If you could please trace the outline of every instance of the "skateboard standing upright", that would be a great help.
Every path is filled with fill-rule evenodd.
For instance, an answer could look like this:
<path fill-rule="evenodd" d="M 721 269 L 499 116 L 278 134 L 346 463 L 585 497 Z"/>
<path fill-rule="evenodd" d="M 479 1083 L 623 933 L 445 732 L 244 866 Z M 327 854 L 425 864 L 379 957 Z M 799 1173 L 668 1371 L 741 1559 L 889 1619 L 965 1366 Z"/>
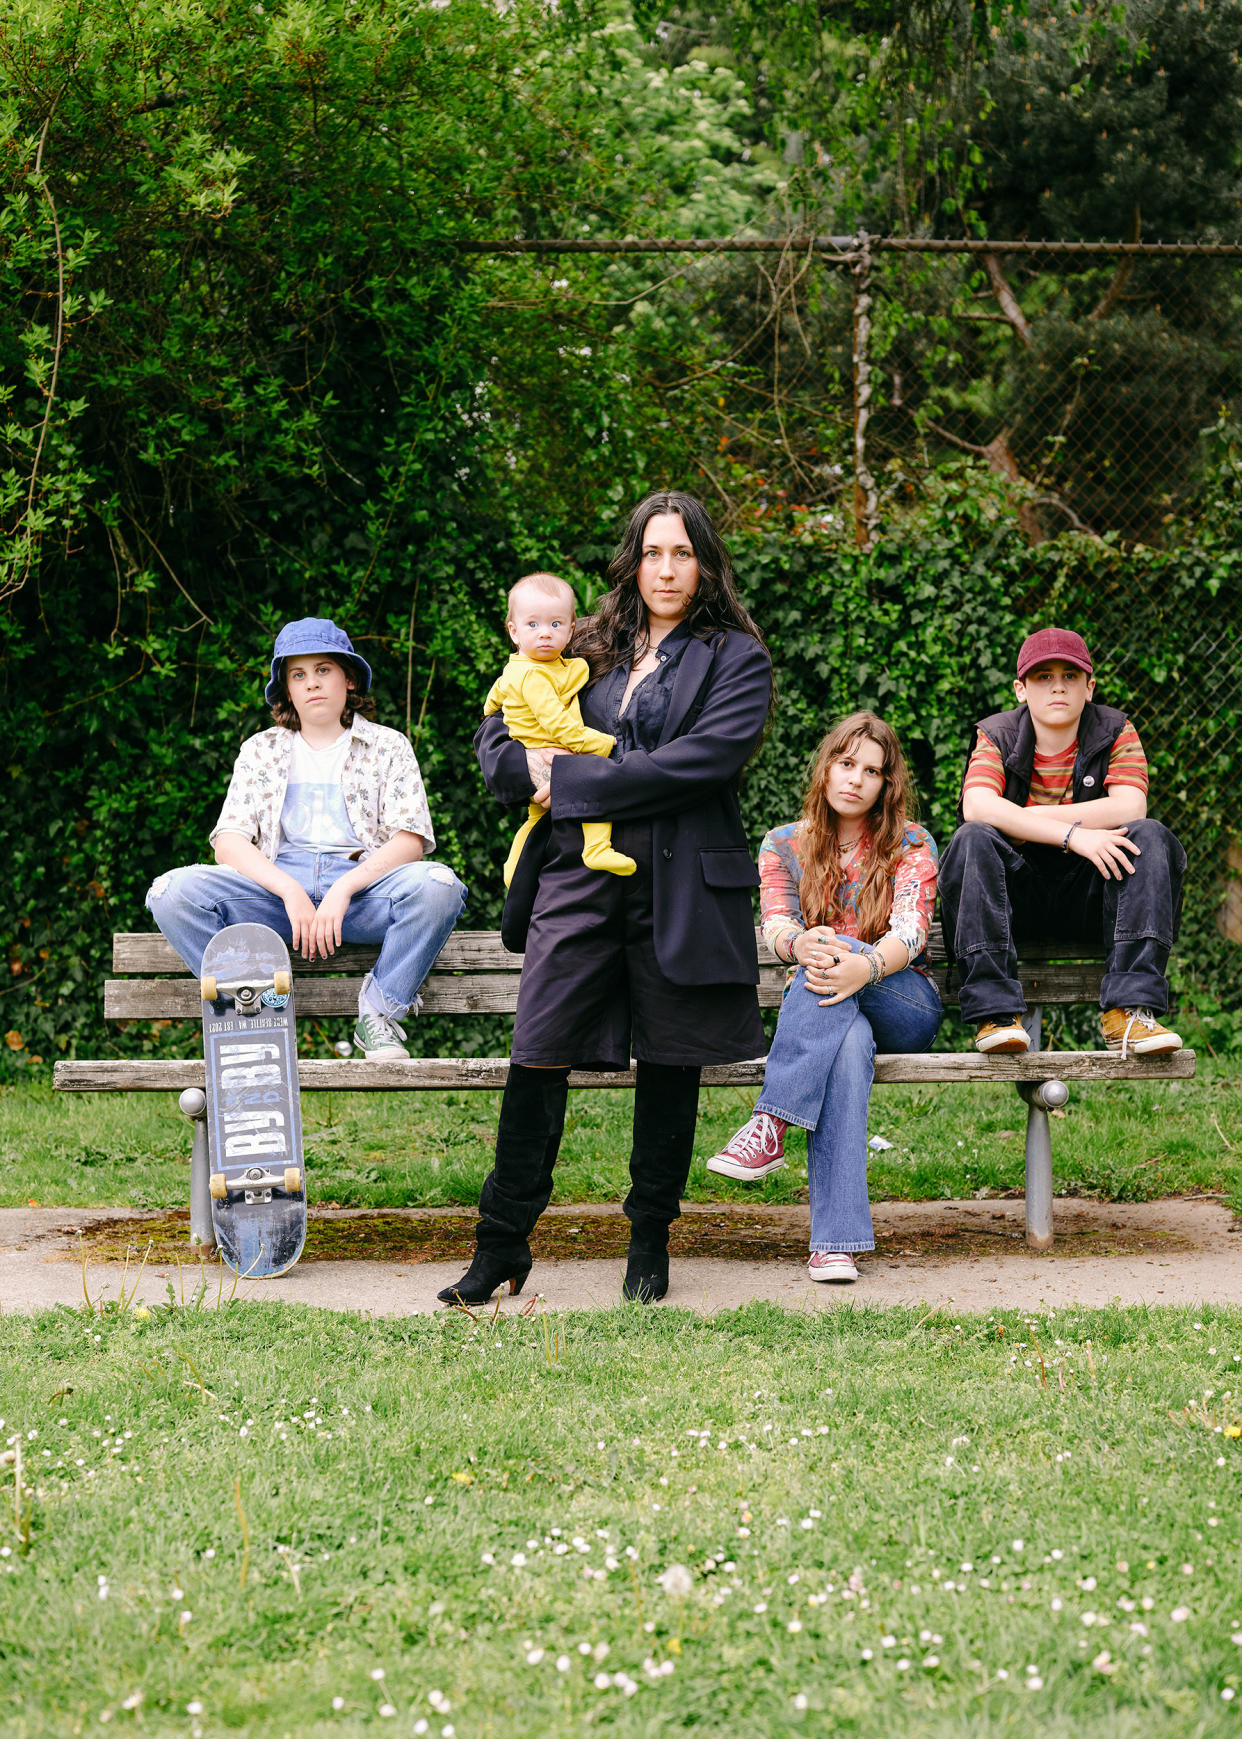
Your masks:
<path fill-rule="evenodd" d="M 223 1260 L 243 1277 L 270 1277 L 286 1272 L 299 1258 L 306 1237 L 307 1211 L 296 1051 L 296 1027 L 289 954 L 284 941 L 267 926 L 249 923 L 225 927 L 208 943 L 201 966 L 212 1223 Z"/>

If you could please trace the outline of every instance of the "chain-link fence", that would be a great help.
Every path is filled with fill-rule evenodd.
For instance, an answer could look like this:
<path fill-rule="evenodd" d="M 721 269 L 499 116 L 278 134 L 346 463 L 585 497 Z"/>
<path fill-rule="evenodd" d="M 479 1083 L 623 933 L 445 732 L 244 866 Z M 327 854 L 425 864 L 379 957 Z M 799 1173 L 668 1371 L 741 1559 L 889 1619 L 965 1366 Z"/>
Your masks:
<path fill-rule="evenodd" d="M 601 462 L 611 437 L 604 426 L 584 448 L 576 432 L 542 433 L 531 352 L 554 342 L 562 367 L 588 369 L 597 357 L 657 393 L 662 415 L 644 437 L 663 451 L 670 475 L 696 476 L 725 523 L 774 515 L 859 551 L 917 531 L 919 511 L 949 476 L 971 490 L 1006 542 L 1013 620 L 1005 638 L 1050 618 L 1083 631 L 1098 658 L 1101 697 L 1123 704 L 1137 723 L 1154 768 L 1152 808 L 1187 840 L 1201 928 L 1242 941 L 1236 908 L 1238 734 L 1242 726 L 1239 596 L 1232 555 L 1242 523 L 1235 431 L 1242 381 L 1242 247 L 908 240 L 862 236 L 726 242 L 523 242 L 476 248 L 496 330 L 496 392 L 534 444 L 562 441 L 564 465 Z"/>
<path fill-rule="evenodd" d="M 1138 721 L 1156 769 L 1154 806 L 1198 851 L 1199 880 L 1218 877 L 1227 834 L 1236 828 L 1237 734 L 1242 704 L 1237 586 L 1231 583 L 1231 546 L 1237 534 L 1233 437 L 1242 379 L 1239 249 L 1051 249 L 1010 243 L 928 255 L 892 247 L 869 261 L 872 298 L 892 312 L 873 323 L 866 459 L 875 501 L 861 534 L 879 534 L 905 488 L 918 494 L 955 453 L 971 457 L 997 478 L 1030 550 L 1019 614 L 1069 619 L 1096 647 L 1110 692 Z"/>

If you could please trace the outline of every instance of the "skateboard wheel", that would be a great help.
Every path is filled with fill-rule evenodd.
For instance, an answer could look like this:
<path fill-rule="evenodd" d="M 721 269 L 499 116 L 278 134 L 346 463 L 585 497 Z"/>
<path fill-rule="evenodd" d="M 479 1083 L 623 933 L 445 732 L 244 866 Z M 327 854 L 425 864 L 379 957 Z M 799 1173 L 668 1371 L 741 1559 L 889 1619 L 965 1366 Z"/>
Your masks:
<path fill-rule="evenodd" d="M 220 1173 L 211 1174 L 209 1186 L 210 1194 L 214 1199 L 221 1200 L 227 1199 L 227 1182 L 224 1174 Z"/>
<path fill-rule="evenodd" d="M 207 976 L 202 978 L 200 982 L 201 998 L 203 1002 L 214 1002 L 217 998 L 217 981 L 215 976 Z"/>
<path fill-rule="evenodd" d="M 277 970 L 273 976 L 273 989 L 278 996 L 288 996 L 291 992 L 291 975 L 289 971 Z"/>
<path fill-rule="evenodd" d="M 302 1193 L 303 1184 L 301 1169 L 297 1167 L 285 1168 L 284 1175 L 284 1189 L 287 1194 L 293 1195 Z"/>

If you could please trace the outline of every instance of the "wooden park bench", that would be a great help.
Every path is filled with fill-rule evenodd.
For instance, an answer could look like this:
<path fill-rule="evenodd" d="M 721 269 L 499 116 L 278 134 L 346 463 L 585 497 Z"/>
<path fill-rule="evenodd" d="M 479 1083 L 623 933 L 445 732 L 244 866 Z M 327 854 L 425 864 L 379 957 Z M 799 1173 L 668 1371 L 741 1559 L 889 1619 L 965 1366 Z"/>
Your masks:
<path fill-rule="evenodd" d="M 1070 1083 L 1185 1078 L 1195 1074 L 1195 1053 L 1186 1049 L 1167 1055 L 1126 1057 L 1107 1051 L 1048 1051 L 1041 1049 L 1043 1006 L 1099 1002 L 1102 953 L 1077 945 L 1028 947 L 1019 966 L 1033 1047 L 1025 1056 L 981 1056 L 972 1051 L 876 1055 L 876 1084 L 988 1081 L 1013 1085 L 1027 1104 L 1026 1161 L 1026 1241 L 1035 1250 L 1052 1245 L 1052 1166 L 1049 1112 L 1066 1104 Z M 104 985 L 104 1013 L 109 1021 L 198 1019 L 200 1010 L 199 986 L 161 934 L 120 934 L 113 938 L 113 977 Z M 515 1008 L 522 957 L 505 952 L 497 932 L 458 931 L 443 949 L 424 988 L 424 1011 L 441 1016 L 511 1014 Z M 298 1075 L 303 1089 L 354 1091 L 501 1089 L 508 1074 L 507 1058 L 469 1056 L 372 1063 L 355 1057 L 302 1058 Z M 202 1059 L 63 1060 L 55 1065 L 54 1086 L 61 1091 L 181 1091 L 204 1088 Z M 328 962 L 295 962 L 298 1018 L 355 1016 L 361 975 L 375 962 L 377 948 L 346 946 Z M 779 1006 L 786 972 L 756 933 L 761 971 L 760 1002 L 767 1009 Z M 765 1070 L 761 1060 L 703 1069 L 704 1085 L 759 1086 Z M 928 941 L 933 973 L 946 1007 L 955 1005 L 938 924 Z M 571 1073 L 573 1088 L 633 1087 L 633 1070 Z"/>

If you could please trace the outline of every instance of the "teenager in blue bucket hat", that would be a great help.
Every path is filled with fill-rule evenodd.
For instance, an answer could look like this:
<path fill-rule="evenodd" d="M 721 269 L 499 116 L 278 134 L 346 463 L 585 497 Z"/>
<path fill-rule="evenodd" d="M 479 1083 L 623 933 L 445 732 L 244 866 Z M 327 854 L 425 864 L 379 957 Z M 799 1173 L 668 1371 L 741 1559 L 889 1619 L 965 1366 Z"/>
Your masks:
<path fill-rule="evenodd" d="M 210 836 L 216 863 L 188 865 L 157 876 L 145 900 L 160 929 L 197 977 L 208 940 L 230 923 L 255 922 L 273 927 L 307 961 L 330 958 L 343 943 L 379 944 L 379 957 L 361 985 L 354 1042 L 369 1061 L 408 1058 L 402 1020 L 419 1006 L 419 989 L 460 916 L 467 890 L 450 867 L 429 859 L 436 848 L 426 792 L 412 747 L 404 733 L 373 723 L 372 672 L 343 629 L 330 619 L 307 617 L 287 623 L 276 636 L 264 695 L 275 723 L 242 743 L 220 815 Z"/>
<path fill-rule="evenodd" d="M 372 683 L 371 667 L 355 650 L 347 634 L 329 619 L 308 617 L 296 620 L 285 625 L 276 636 L 270 667 L 270 677 L 263 694 L 269 706 L 275 706 L 283 691 L 282 668 L 285 660 L 291 657 L 323 653 L 354 674 L 356 691 L 361 695 L 369 693 Z"/>

